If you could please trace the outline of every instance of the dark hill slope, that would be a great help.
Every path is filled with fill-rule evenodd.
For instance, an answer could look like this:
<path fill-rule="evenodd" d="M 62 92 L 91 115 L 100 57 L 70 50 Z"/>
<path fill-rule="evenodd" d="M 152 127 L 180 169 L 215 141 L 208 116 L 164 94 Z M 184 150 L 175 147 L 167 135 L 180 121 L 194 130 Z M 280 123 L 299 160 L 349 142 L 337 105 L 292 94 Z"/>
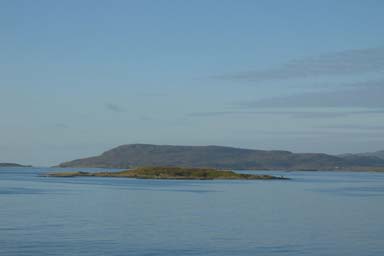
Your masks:
<path fill-rule="evenodd" d="M 0 163 L 0 167 L 33 167 L 30 165 L 24 165 L 13 163 Z"/>
<path fill-rule="evenodd" d="M 266 151 L 217 146 L 180 146 L 160 145 L 138 144 L 129 144 L 120 146 L 105 152 L 99 156 L 81 159 L 63 163 L 58 166 L 63 167 L 94 167 L 117 168 L 130 168 L 144 166 L 168 166 L 191 167 L 205 167 L 225 169 L 329 169 L 335 169 L 353 166 L 359 166 L 358 161 L 330 155 L 313 153 L 294 153 L 287 151 Z M 363 157 L 360 161 L 364 162 L 363 166 L 371 166 L 369 162 Z M 375 162 L 372 166 L 384 166 L 384 161 L 379 163 Z"/>

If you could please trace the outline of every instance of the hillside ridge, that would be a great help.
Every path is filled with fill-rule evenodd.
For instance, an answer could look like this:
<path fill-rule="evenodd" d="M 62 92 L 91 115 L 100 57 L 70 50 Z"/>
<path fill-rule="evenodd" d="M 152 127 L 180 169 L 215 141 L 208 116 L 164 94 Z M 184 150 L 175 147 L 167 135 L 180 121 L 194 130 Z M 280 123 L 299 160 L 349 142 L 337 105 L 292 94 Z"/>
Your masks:
<path fill-rule="evenodd" d="M 125 144 L 104 152 L 98 156 L 84 158 L 62 163 L 57 166 L 62 167 L 90 167 L 113 168 L 133 168 L 147 166 L 171 166 L 200 168 L 239 169 L 250 170 L 255 169 L 261 169 L 314 170 L 331 170 L 348 168 L 353 167 L 384 167 L 384 159 L 361 156 L 353 157 L 346 157 L 330 155 L 322 153 L 293 153 L 289 151 L 279 150 L 262 150 L 239 148 L 213 145 L 205 146 L 186 146 L 164 145 L 142 144 Z"/>

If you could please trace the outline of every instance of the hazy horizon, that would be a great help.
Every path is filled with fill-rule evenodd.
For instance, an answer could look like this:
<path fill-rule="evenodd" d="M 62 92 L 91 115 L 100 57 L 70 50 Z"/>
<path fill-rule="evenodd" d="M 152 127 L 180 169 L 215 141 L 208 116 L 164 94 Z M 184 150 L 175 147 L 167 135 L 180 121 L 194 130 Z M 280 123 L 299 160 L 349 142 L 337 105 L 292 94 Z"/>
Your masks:
<path fill-rule="evenodd" d="M 161 1 L 15 1 L 0 2 L 1 57 L 0 62 L 0 162 L 12 162 L 42 166 L 50 166 L 65 161 L 96 155 L 119 145 L 137 143 L 181 145 L 214 145 L 269 150 L 288 150 L 294 152 L 317 152 L 333 154 L 369 152 L 384 150 L 384 36 L 382 32 L 384 1 L 329 1 Z"/>

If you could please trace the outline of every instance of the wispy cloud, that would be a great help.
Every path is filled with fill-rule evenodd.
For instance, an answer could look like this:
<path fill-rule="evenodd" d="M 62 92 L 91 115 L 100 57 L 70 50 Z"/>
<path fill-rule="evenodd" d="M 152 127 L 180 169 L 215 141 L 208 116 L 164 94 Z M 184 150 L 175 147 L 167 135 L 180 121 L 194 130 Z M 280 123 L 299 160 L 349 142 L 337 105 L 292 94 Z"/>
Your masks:
<path fill-rule="evenodd" d="M 328 129 L 343 130 L 345 129 L 349 130 L 353 130 L 372 131 L 384 131 L 384 125 L 369 125 L 351 124 L 348 124 L 344 125 L 331 125 L 327 126 L 317 127 L 315 128 L 324 128 Z"/>
<path fill-rule="evenodd" d="M 287 115 L 292 117 L 303 118 L 329 118 L 347 116 L 347 115 L 356 114 L 356 112 L 328 112 L 322 111 L 324 112 L 314 111 L 291 111 L 286 111 L 228 111 L 206 112 L 196 112 L 187 114 L 190 117 L 209 117 L 232 116 L 242 116 L 265 115 Z"/>
<path fill-rule="evenodd" d="M 195 112 L 187 114 L 187 116 L 192 117 L 209 117 L 232 116 L 238 116 L 261 115 L 287 115 L 296 118 L 334 118 L 345 117 L 353 115 L 374 114 L 384 114 L 384 110 L 371 110 L 349 111 L 299 111 L 291 110 L 279 111 L 228 111 L 206 112 Z"/>
<path fill-rule="evenodd" d="M 354 49 L 331 53 L 319 56 L 293 60 L 279 66 L 264 70 L 258 70 L 218 76 L 216 78 L 224 79 L 243 80 L 261 81 L 274 80 L 291 79 L 326 76 L 335 76 L 357 74 L 361 74 L 371 72 L 379 72 L 384 71 L 384 47 L 378 47 L 376 48 Z"/>
<path fill-rule="evenodd" d="M 276 97 L 254 100 L 246 100 L 229 103 L 231 108 L 225 111 L 215 111 L 197 112 L 187 113 L 188 117 L 242 116 L 257 115 L 287 115 L 297 118 L 333 118 L 344 117 L 353 115 L 384 114 L 384 80 L 376 80 L 374 81 L 357 82 L 344 84 L 343 89 L 332 91 L 321 91 L 295 94 L 293 95 Z"/>
<path fill-rule="evenodd" d="M 121 106 L 116 104 L 110 103 L 106 103 L 108 104 L 105 104 L 106 109 L 110 111 L 119 113 L 121 112 L 125 112 L 125 109 Z"/>
<path fill-rule="evenodd" d="M 283 96 L 252 101 L 252 100 L 243 101 L 234 103 L 234 106 L 247 109 L 258 108 L 374 108 L 379 109 L 384 108 L 384 81 L 381 86 L 372 86 L 368 88 L 359 87 L 350 89 L 327 92 L 316 92 L 297 94 L 289 96 Z"/>
<path fill-rule="evenodd" d="M 53 126 L 56 128 L 62 129 L 66 129 L 70 127 L 66 124 L 64 123 L 57 123 Z"/>
<path fill-rule="evenodd" d="M 335 130 L 331 131 L 329 130 L 319 129 L 315 130 L 311 129 L 312 130 L 294 130 L 296 131 L 288 130 L 253 130 L 248 132 L 253 134 L 255 133 L 264 135 L 275 136 L 280 136 L 285 137 L 289 136 L 298 137 L 307 137 L 311 138 L 316 137 L 335 137 L 337 138 L 341 136 L 348 135 L 352 135 L 358 137 L 358 136 L 371 137 L 381 139 L 383 134 L 383 130 L 378 130 L 373 132 L 369 131 L 348 130 L 350 131 L 342 130 Z"/>

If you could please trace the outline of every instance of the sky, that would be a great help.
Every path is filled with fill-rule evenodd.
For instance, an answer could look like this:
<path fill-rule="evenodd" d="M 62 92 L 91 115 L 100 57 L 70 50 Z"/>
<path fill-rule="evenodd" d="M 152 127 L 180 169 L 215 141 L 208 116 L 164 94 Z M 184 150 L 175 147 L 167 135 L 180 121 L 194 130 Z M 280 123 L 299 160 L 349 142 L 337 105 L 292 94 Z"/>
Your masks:
<path fill-rule="evenodd" d="M 99 154 L 121 144 L 140 143 L 182 145 L 219 145 L 269 150 L 276 149 L 297 152 L 323 152 L 332 154 L 376 151 L 384 149 L 384 1 L 378 0 L 264 0 L 200 0 L 188 1 L 178 0 L 94 1 L 78 0 L 54 1 L 2 0 L 0 6 L 0 162 L 13 162 L 43 166 L 55 165 L 61 162 Z"/>

